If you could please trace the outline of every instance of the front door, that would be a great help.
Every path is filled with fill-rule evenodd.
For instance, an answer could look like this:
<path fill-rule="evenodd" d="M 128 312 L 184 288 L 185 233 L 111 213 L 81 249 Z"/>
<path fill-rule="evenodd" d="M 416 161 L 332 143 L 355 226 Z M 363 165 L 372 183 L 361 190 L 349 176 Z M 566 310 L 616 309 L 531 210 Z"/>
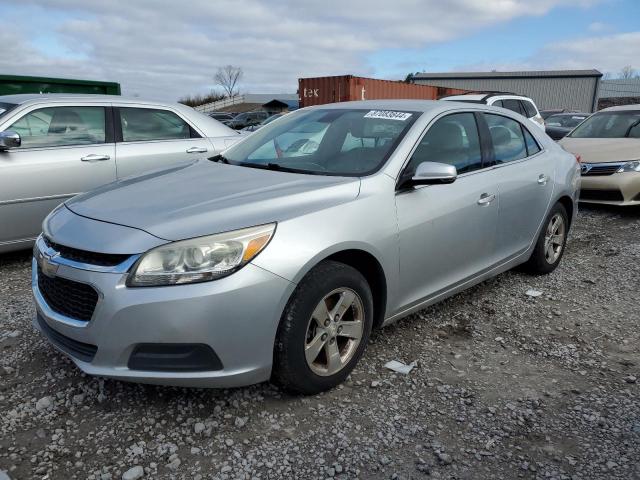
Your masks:
<path fill-rule="evenodd" d="M 474 113 L 457 113 L 442 117 L 431 126 L 418 145 L 407 167 L 408 171 L 414 171 L 418 164 L 427 161 L 446 163 L 456 166 L 459 176 L 453 184 L 424 186 L 396 193 L 396 201 L 399 232 L 401 300 L 400 305 L 407 307 L 444 292 L 487 269 L 495 262 L 495 237 L 498 215 L 499 198 L 497 177 L 492 169 L 484 169 L 477 123 Z"/>
<path fill-rule="evenodd" d="M 3 129 L 16 131 L 21 137 L 22 143 L 20 147 L 0 152 L 0 245 L 31 240 L 39 234 L 43 220 L 48 213 L 67 198 L 115 180 L 115 148 L 112 134 L 107 127 L 107 112 L 105 106 L 56 106 L 33 109 Z"/>
<path fill-rule="evenodd" d="M 207 138 L 203 138 L 181 117 L 173 111 L 159 108 L 127 107 L 115 107 L 116 119 L 116 128 L 119 138 L 116 146 L 117 162 L 117 178 L 122 178 L 143 173 L 148 171 L 171 166 L 181 162 L 204 156 L 210 156 L 214 154 L 211 144 Z"/>

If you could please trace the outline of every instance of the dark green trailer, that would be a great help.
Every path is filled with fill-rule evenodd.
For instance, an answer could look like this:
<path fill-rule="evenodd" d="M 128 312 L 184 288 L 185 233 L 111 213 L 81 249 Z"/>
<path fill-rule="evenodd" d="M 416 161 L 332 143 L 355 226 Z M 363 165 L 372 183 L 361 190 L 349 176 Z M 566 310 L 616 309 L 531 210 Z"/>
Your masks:
<path fill-rule="evenodd" d="M 88 80 L 67 79 L 44 77 L 16 76 L 8 75 L 0 75 L 0 95 L 18 94 L 27 93 L 68 93 L 91 94 L 98 94 L 121 95 L 120 83 Z"/>

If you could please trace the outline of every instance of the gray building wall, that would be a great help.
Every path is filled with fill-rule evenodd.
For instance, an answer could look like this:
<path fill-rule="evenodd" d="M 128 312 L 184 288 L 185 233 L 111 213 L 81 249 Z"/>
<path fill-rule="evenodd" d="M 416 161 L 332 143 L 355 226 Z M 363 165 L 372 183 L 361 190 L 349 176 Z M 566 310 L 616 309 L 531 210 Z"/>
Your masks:
<path fill-rule="evenodd" d="M 640 97 L 640 78 L 632 78 L 628 79 L 618 79 L 602 80 L 600 86 L 600 98 L 636 97 Z"/>
<path fill-rule="evenodd" d="M 599 76 L 554 76 L 550 77 L 536 76 L 527 77 L 522 75 L 516 77 L 472 78 L 474 77 L 455 78 L 455 71 L 447 78 L 429 78 L 429 74 L 420 75 L 413 77 L 412 83 L 420 84 L 449 87 L 471 90 L 512 92 L 532 98 L 540 110 L 559 108 L 566 108 L 586 112 L 596 111 L 598 95 L 599 81 Z"/>

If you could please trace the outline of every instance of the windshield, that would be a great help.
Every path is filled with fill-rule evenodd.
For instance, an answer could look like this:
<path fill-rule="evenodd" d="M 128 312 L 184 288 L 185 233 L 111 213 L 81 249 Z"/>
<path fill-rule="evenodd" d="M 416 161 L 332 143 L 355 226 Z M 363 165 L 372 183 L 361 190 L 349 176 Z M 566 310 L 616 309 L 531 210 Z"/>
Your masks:
<path fill-rule="evenodd" d="M 12 104 L 3 102 L 0 102 L 0 117 L 1 119 L 4 115 L 17 106 L 16 104 Z"/>
<path fill-rule="evenodd" d="M 420 114 L 416 112 L 360 109 L 317 109 L 295 112 L 258 130 L 245 140 L 227 150 L 224 155 L 226 161 L 231 164 L 261 168 L 280 169 L 313 174 L 351 176 L 361 176 L 373 173 L 380 168 Z"/>
<path fill-rule="evenodd" d="M 260 125 L 262 126 L 266 125 L 279 118 L 283 116 L 282 114 L 275 114 L 277 115 L 273 115 L 264 120 Z"/>
<path fill-rule="evenodd" d="M 640 110 L 623 111 L 601 112 L 593 115 L 586 120 L 569 135 L 573 138 L 622 138 L 627 137 L 636 138 L 640 138 Z"/>
<path fill-rule="evenodd" d="M 587 118 L 587 115 L 568 115 L 564 114 L 562 115 L 553 115 L 547 118 L 545 125 L 549 126 L 553 126 L 570 128 L 574 128 Z"/>

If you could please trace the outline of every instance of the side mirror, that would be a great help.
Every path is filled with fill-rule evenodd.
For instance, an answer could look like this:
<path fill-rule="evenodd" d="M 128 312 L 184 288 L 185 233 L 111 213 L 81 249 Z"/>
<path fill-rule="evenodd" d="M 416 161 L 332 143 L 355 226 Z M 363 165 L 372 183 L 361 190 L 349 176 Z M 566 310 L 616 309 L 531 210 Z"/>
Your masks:
<path fill-rule="evenodd" d="M 19 134 L 14 131 L 9 130 L 0 132 L 0 151 L 8 150 L 8 149 L 20 147 L 21 145 L 21 138 Z"/>
<path fill-rule="evenodd" d="M 406 186 L 421 185 L 444 184 L 449 184 L 454 182 L 457 177 L 457 171 L 455 166 L 443 163 L 435 162 L 422 162 L 417 167 L 415 172 L 411 178 L 407 179 Z"/>

